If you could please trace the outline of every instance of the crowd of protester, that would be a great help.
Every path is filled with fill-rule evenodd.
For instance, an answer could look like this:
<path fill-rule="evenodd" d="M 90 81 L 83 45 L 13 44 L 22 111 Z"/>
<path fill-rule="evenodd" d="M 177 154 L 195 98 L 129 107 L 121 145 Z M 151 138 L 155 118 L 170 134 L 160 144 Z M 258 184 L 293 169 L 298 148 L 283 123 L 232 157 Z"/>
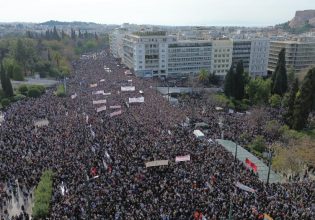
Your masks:
<path fill-rule="evenodd" d="M 234 219 L 263 219 L 263 214 L 267 213 L 275 219 L 315 219 L 315 182 L 307 181 L 283 184 L 279 183 L 266 184 L 260 181 L 255 173 L 245 167 L 241 161 L 234 161 L 234 157 L 221 146 L 205 140 L 200 140 L 193 135 L 194 128 L 183 124 L 192 107 L 183 106 L 175 107 L 170 105 L 167 100 L 157 93 L 150 82 L 125 74 L 126 69 L 109 55 L 110 51 L 106 50 L 96 55 L 90 55 L 73 63 L 73 73 L 67 81 L 67 97 L 55 97 L 53 89 L 48 89 L 44 95 L 36 99 L 28 99 L 14 103 L 5 111 L 5 120 L 0 127 L 0 215 L 2 219 L 28 219 L 29 215 L 21 206 L 21 215 L 10 217 L 8 206 L 18 187 L 22 191 L 24 197 L 29 197 L 38 182 L 43 171 L 50 168 L 54 173 L 54 180 L 50 219 L 160 219 L 164 220 L 177 219 L 226 219 L 230 213 Z M 216 112 L 214 106 L 200 107 L 194 101 L 197 110 L 193 114 L 211 125 L 206 134 L 207 138 L 215 139 L 220 137 L 219 116 L 224 117 L 224 122 L 230 126 L 225 133 L 227 139 L 236 139 L 239 135 L 239 126 L 245 126 L 238 117 L 222 112 Z M 146 167 L 145 163 L 153 160 L 169 160 L 168 166 Z M 96 112 L 97 105 L 93 105 L 92 101 L 106 99 L 106 111 Z M 255 193 L 247 192 L 235 186 L 237 181 L 255 190 Z M 49 125 L 35 128 L 34 122 L 41 119 L 48 119 Z M 144 96 L 144 103 L 128 103 L 128 98 Z M 109 106 L 120 106 L 121 114 L 110 118 L 110 113 L 117 111 Z M 190 161 L 175 162 L 175 157 L 190 155 Z M 121 92 L 121 86 L 135 86 L 135 91 Z M 96 95 L 91 93 L 101 89 L 111 95 Z M 97 83 L 96 87 L 90 86 Z"/>

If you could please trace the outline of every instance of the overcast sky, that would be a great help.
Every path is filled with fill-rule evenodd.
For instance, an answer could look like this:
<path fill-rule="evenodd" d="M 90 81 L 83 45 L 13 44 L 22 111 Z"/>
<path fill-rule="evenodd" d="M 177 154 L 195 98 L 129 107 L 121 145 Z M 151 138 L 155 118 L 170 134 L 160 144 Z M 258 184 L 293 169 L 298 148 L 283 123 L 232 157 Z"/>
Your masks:
<path fill-rule="evenodd" d="M 231 25 L 260 26 L 273 25 L 287 21 L 293 18 L 296 10 L 315 9 L 315 0 L 1 0 L 0 9 L 0 22 L 10 22 L 14 21 L 33 22 L 41 22 L 50 20 L 67 21 L 89 21 L 98 23 L 115 24 L 129 23 L 144 24 L 177 25 Z"/>

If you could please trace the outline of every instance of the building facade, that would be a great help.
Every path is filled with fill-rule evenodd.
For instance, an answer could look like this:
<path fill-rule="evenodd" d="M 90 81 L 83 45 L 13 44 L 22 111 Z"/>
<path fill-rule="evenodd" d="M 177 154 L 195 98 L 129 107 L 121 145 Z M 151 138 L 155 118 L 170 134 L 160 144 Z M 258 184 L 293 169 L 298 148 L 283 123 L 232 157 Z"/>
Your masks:
<path fill-rule="evenodd" d="M 231 40 L 228 40 L 225 39 L 221 40 L 213 40 L 212 42 L 211 67 L 211 72 L 222 77 L 224 77 L 229 70 L 232 64 L 233 43 Z"/>
<path fill-rule="evenodd" d="M 250 59 L 251 55 L 251 47 L 252 41 L 250 40 L 233 40 L 233 49 L 232 60 L 232 64 L 235 68 L 237 64 L 237 63 L 241 61 L 243 62 L 244 71 L 247 72 L 249 72 Z"/>
<path fill-rule="evenodd" d="M 124 52 L 122 60 L 125 65 L 129 68 L 134 70 L 136 75 L 140 77 L 150 77 L 159 76 L 157 77 L 167 76 L 167 53 L 168 43 L 176 41 L 176 38 L 170 36 L 166 36 L 166 32 L 138 32 L 140 33 L 127 34 L 123 40 L 123 50 Z"/>
<path fill-rule="evenodd" d="M 195 76 L 203 69 L 222 77 L 224 77 L 233 64 L 234 67 L 241 60 L 243 61 L 244 69 L 253 76 L 263 76 L 267 74 L 269 47 L 269 39 L 233 40 L 229 39 L 207 40 L 179 40 L 173 35 L 167 35 L 166 32 L 158 31 L 128 33 L 120 31 L 114 31 L 111 35 L 111 51 L 114 56 L 121 58 L 123 63 L 129 68 L 133 70 L 138 77 L 170 77 L 174 78 L 192 75 Z"/>
<path fill-rule="evenodd" d="M 168 66 L 167 73 L 169 77 L 179 77 L 192 75 L 196 76 L 200 71 L 202 69 L 206 69 L 209 73 L 211 70 L 211 65 L 212 41 L 177 41 L 179 42 L 169 43 L 168 46 Z"/>
<path fill-rule="evenodd" d="M 286 68 L 293 68 L 297 72 L 301 71 L 312 66 L 315 66 L 315 41 L 278 41 L 271 41 L 270 46 L 268 66 L 268 70 L 270 73 L 274 73 L 278 60 L 278 56 L 282 48 L 286 48 L 285 49 Z"/>
<path fill-rule="evenodd" d="M 252 77 L 261 76 L 265 76 L 267 75 L 269 52 L 270 42 L 269 44 L 269 39 L 265 38 L 256 38 L 251 40 L 250 63 L 249 61 L 249 72 Z"/>

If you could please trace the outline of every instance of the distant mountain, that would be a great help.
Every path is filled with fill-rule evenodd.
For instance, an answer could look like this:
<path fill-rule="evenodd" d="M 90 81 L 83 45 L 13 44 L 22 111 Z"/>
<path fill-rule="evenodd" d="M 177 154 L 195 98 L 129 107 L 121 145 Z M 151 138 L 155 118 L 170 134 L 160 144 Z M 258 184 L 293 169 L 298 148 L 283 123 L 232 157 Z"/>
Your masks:
<path fill-rule="evenodd" d="M 296 11 L 295 17 L 289 22 L 289 26 L 292 28 L 299 28 L 305 25 L 305 24 L 309 24 L 311 27 L 315 27 L 315 10 L 304 10 L 302 11 Z"/>

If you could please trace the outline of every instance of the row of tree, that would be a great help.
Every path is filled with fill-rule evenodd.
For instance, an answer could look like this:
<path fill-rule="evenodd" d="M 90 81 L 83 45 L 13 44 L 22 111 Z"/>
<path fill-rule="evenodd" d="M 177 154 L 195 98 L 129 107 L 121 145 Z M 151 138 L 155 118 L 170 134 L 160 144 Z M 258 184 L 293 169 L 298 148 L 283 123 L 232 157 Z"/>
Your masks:
<path fill-rule="evenodd" d="M 86 39 L 84 40 L 93 39 L 97 40 L 100 38 L 99 37 L 96 32 L 92 33 L 91 33 L 86 30 L 84 31 L 86 32 L 81 31 L 80 29 L 77 31 L 72 28 L 70 30 L 70 34 L 66 33 L 62 28 L 62 30 L 58 30 L 54 25 L 53 29 L 48 29 L 44 32 L 40 33 L 29 31 L 26 32 L 26 36 L 29 38 L 36 39 L 55 40 L 59 41 L 62 40 L 71 38 L 72 40 L 81 39 Z"/>
<path fill-rule="evenodd" d="M 304 128 L 307 124 L 308 117 L 315 105 L 315 68 L 309 70 L 300 88 L 299 89 L 298 79 L 295 78 L 294 74 L 291 70 L 289 76 L 287 73 L 285 57 L 285 49 L 282 49 L 279 54 L 278 61 L 274 72 L 270 79 L 264 79 L 260 77 L 254 78 L 249 78 L 248 74 L 244 72 L 243 64 L 241 60 L 236 66 L 237 67 L 232 66 L 226 76 L 224 86 L 224 92 L 227 97 L 232 98 L 239 101 L 249 99 L 250 103 L 260 105 L 269 103 L 274 107 L 280 107 L 282 100 L 287 100 L 283 106 L 288 110 L 284 116 L 286 122 L 292 129 L 300 130 Z"/>

